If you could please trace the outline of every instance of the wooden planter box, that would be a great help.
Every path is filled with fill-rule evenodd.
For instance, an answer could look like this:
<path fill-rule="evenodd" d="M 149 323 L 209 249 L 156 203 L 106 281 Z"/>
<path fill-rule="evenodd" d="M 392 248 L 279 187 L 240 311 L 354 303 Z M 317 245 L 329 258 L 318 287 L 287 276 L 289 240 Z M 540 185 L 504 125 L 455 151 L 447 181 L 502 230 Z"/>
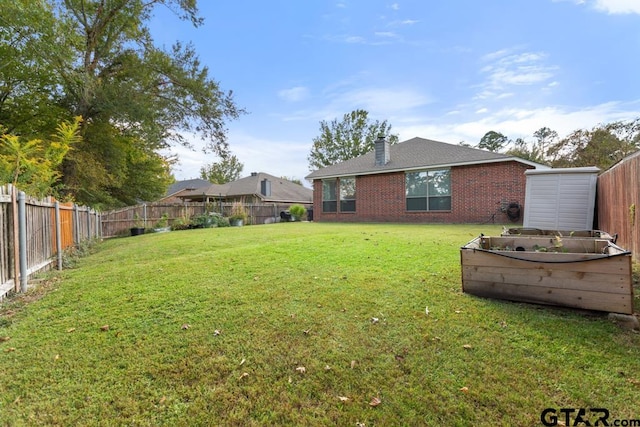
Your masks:
<path fill-rule="evenodd" d="M 631 253 L 615 245 L 610 239 L 604 238 L 544 236 L 526 236 L 522 235 L 491 237 L 481 235 L 461 248 L 462 284 L 463 292 L 483 297 L 628 314 L 633 314 L 633 298 Z"/>

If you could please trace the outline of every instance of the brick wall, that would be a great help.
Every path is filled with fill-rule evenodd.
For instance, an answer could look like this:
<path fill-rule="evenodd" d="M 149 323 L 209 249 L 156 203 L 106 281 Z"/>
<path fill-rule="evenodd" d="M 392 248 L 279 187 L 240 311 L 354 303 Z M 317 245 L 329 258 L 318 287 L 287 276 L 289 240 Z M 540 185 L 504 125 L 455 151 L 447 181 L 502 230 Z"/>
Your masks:
<path fill-rule="evenodd" d="M 405 210 L 405 176 L 404 172 L 361 176 L 356 177 L 356 212 L 340 213 L 322 213 L 322 180 L 314 180 L 314 221 L 365 222 L 404 222 L 427 223 L 483 223 L 487 222 L 504 223 L 511 223 L 507 215 L 500 209 L 515 201 L 521 205 L 521 217 L 524 211 L 525 186 L 526 182 L 524 171 L 530 167 L 518 162 L 502 162 L 479 165 L 455 167 L 451 168 L 452 211 L 430 212 L 410 212 Z M 515 223 L 521 224 L 522 218 Z"/>

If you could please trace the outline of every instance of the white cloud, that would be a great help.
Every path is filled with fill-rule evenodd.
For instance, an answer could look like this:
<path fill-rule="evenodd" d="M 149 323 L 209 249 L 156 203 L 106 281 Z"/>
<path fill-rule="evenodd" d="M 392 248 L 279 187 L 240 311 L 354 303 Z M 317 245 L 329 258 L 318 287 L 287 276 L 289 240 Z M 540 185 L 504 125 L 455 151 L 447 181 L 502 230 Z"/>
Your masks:
<path fill-rule="evenodd" d="M 596 0 L 595 4 L 595 8 L 610 14 L 634 14 L 632 13 L 640 14 L 640 0 Z"/>
<path fill-rule="evenodd" d="M 395 3 L 391 5 L 391 9 L 395 10 L 399 10 L 400 8 L 400 7 L 398 3 Z"/>
<path fill-rule="evenodd" d="M 636 0 L 563 0 L 552 0 L 555 2 L 571 2 L 578 5 L 583 5 L 588 4 L 598 11 L 610 14 L 640 14 L 640 1 Z"/>
<path fill-rule="evenodd" d="M 475 95 L 474 99 L 500 99 L 510 97 L 514 95 L 512 88 L 542 84 L 553 78 L 556 68 L 545 64 L 546 57 L 545 53 L 535 52 L 514 53 L 512 49 L 504 49 L 482 56 L 481 61 L 487 64 L 480 69 L 480 73 L 486 75 L 485 81 L 478 86 L 479 90 Z M 546 88 L 553 87 L 553 84 L 548 84 Z"/>
<path fill-rule="evenodd" d="M 437 124 L 428 123 L 422 124 L 399 122 L 393 122 L 394 130 L 399 133 L 401 141 L 417 136 L 456 144 L 462 140 L 470 144 L 477 144 L 485 133 L 491 130 L 503 133 L 511 139 L 522 138 L 531 138 L 534 132 L 542 127 L 547 127 L 558 132 L 561 138 L 578 129 L 591 129 L 600 124 L 623 120 L 630 120 L 640 115 L 640 107 L 638 103 L 627 105 L 615 102 L 610 102 L 586 108 L 572 110 L 562 107 L 551 107 L 532 109 L 510 108 L 504 108 L 488 115 L 484 115 L 479 118 L 475 116 L 464 116 L 460 114 L 444 116 Z"/>
<path fill-rule="evenodd" d="M 374 35 L 380 37 L 392 38 L 396 38 L 399 36 L 393 32 L 375 32 Z"/>
<path fill-rule="evenodd" d="M 278 96 L 286 101 L 291 102 L 296 102 L 301 101 L 309 97 L 309 92 L 308 88 L 301 86 L 298 86 L 288 89 L 281 90 L 278 92 Z"/>
<path fill-rule="evenodd" d="M 383 88 L 372 88 L 358 88 L 343 92 L 333 97 L 331 104 L 344 112 L 348 112 L 354 109 L 360 108 L 366 110 L 375 116 L 388 117 L 398 114 L 402 114 L 407 111 L 426 105 L 432 102 L 430 98 L 419 91 L 412 88 L 395 87 Z"/>
<path fill-rule="evenodd" d="M 311 141 L 303 143 L 296 141 L 266 139 L 253 136 L 243 131 L 233 131 L 229 132 L 228 139 L 231 143 L 231 151 L 244 166 L 242 176 L 247 176 L 252 172 L 264 172 L 278 177 L 283 176 L 292 177 L 304 181 L 304 177 L 309 173 L 306 158 L 311 149 Z M 220 160 L 212 154 L 204 154 L 199 150 L 193 151 L 183 147 L 175 147 L 170 151 L 179 156 L 179 162 L 173 169 L 174 176 L 179 180 L 198 178 L 200 173 L 200 167 Z M 201 146 L 200 142 L 193 137 L 193 146 Z M 307 186 L 309 186 L 306 182 L 302 182 Z"/>

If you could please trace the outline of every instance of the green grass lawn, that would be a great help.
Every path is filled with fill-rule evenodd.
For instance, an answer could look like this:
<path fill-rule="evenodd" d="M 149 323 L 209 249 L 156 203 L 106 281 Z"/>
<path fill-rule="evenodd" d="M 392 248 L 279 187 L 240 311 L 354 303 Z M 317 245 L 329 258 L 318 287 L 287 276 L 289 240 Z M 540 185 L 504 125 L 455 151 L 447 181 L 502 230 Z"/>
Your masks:
<path fill-rule="evenodd" d="M 602 314 L 483 299 L 461 293 L 459 248 L 480 233 L 496 235 L 502 228 L 497 226 L 288 223 L 259 226 L 181 231 L 106 240 L 73 268 L 53 275 L 36 290 L 0 305 L 0 426 L 64 425 L 196 426 L 200 425 L 391 426 L 541 426 L 540 413 L 546 408 L 607 408 L 612 419 L 640 419 L 640 334 L 620 329 Z"/>

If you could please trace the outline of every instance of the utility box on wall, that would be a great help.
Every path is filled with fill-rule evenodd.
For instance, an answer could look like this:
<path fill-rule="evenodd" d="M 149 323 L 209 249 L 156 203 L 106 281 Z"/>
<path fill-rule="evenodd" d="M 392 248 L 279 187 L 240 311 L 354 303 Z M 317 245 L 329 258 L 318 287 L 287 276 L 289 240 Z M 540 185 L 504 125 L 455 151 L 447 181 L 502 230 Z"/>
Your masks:
<path fill-rule="evenodd" d="M 596 167 L 581 167 L 577 168 L 536 169 L 525 171 L 526 181 L 525 204 L 523 226 L 527 228 L 537 228 L 551 230 L 593 230 L 597 177 L 600 169 Z"/>

